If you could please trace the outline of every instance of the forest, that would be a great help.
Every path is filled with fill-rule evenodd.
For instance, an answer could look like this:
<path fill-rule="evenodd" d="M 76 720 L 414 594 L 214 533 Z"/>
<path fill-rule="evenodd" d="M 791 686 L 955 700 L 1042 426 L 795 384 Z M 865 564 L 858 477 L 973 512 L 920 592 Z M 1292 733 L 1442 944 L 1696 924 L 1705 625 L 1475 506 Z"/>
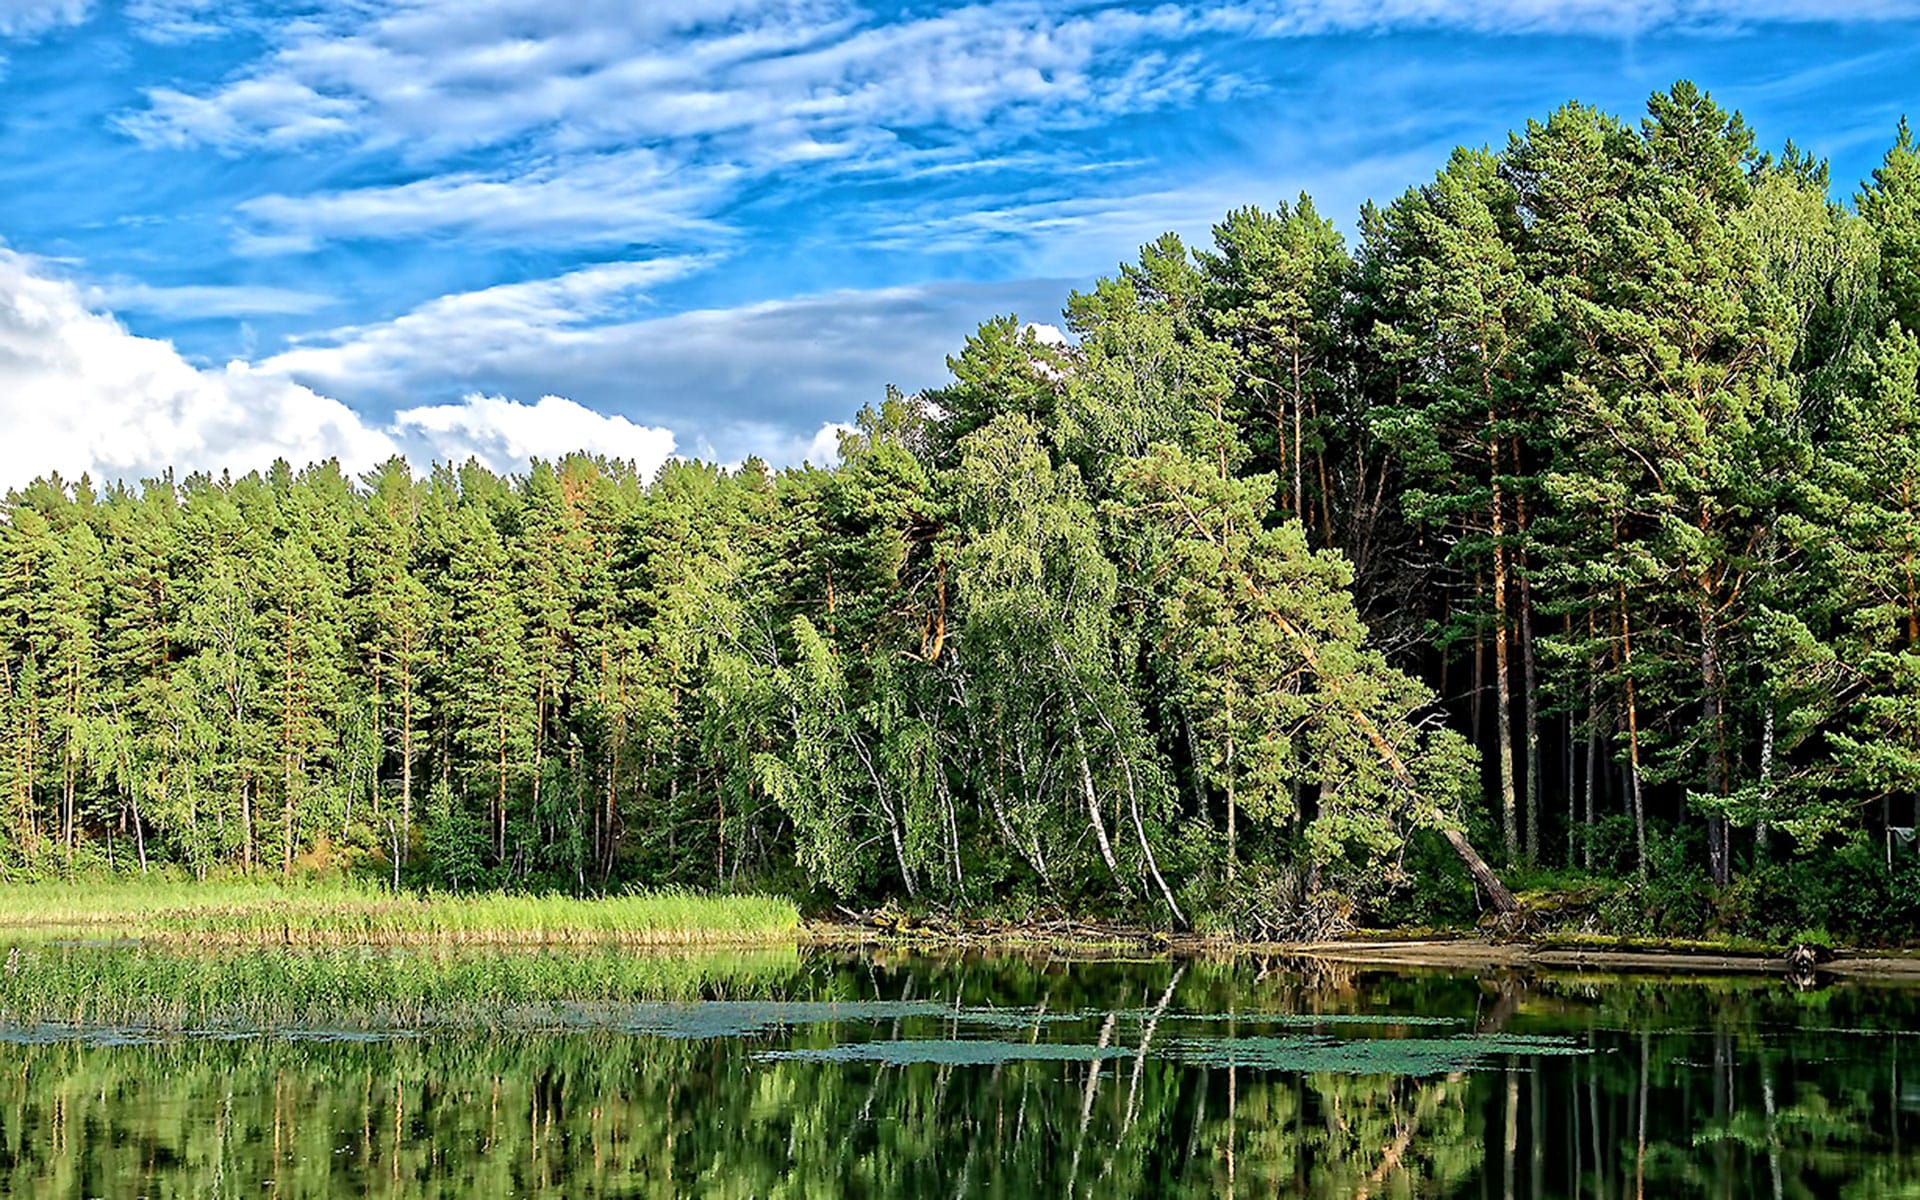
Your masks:
<path fill-rule="evenodd" d="M 974 914 L 1064 911 L 1175 929 L 1283 939 L 1364 926 L 1462 925 L 1547 890 L 1572 923 L 1604 932 L 1907 938 L 1920 927 L 1920 426 L 1920 147 L 1904 121 L 1874 176 L 1841 203 L 1824 163 L 1792 145 L 1764 153 L 1743 118 L 1680 82 L 1629 122 L 1576 102 L 1526 124 L 1499 149 L 1458 149 L 1437 175 L 1342 227 L 1307 198 L 1225 213 L 1204 247 L 1167 234 L 1066 304 L 1063 335 L 1011 316 L 987 320 L 950 359 L 944 387 L 874 398 L 828 467 L 672 461 L 655 473 L 581 454 L 503 477 L 474 462 L 345 472 L 337 462 L 111 484 L 49 476 L 8 494 L 0 518 L 0 878 L 110 872 L 364 874 L 400 887 L 598 893 L 640 887 L 783 890 L 818 912 L 885 902 Z"/>

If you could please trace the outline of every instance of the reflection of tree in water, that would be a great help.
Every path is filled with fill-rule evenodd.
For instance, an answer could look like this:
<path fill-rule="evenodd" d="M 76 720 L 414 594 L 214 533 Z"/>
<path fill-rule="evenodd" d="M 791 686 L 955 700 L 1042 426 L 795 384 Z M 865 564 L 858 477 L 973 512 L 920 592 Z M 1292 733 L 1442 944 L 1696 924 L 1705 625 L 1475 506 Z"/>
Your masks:
<path fill-rule="evenodd" d="M 1899 1027 L 1913 1028 L 1915 1001 L 1901 993 L 1842 992 L 1806 999 L 1765 980 L 1746 985 L 1475 980 L 1352 972 L 1325 989 L 1287 972 L 1234 962 L 1089 964 L 812 958 L 782 990 L 787 998 L 947 1002 L 1006 1014 L 990 1027 L 903 1007 L 888 1018 L 719 1037 L 467 1032 L 389 1041 L 190 1041 L 130 1046 L 35 1045 L 11 1050 L 0 1096 L 0 1194 L 231 1194 L 270 1185 L 280 1195 L 1047 1196 L 1757 1196 L 1888 1195 L 1920 1184 L 1909 1132 L 1898 1123 Z M 1292 1035 L 1321 1017 L 1386 1012 L 1446 1018 L 1467 1038 L 1573 1035 L 1595 1050 L 1587 1056 L 1497 1056 L 1482 1068 L 1415 1077 L 1196 1065 L 1169 1055 L 1197 1029 L 1218 1037 Z M 936 1049 L 973 1039 L 1107 1048 L 1108 1059 L 970 1063 Z M 765 1062 L 765 1050 L 818 1050 L 862 1039 L 927 1042 L 927 1062 Z M 1416 1043 L 1436 1027 L 1330 1023 L 1335 1037 Z"/>

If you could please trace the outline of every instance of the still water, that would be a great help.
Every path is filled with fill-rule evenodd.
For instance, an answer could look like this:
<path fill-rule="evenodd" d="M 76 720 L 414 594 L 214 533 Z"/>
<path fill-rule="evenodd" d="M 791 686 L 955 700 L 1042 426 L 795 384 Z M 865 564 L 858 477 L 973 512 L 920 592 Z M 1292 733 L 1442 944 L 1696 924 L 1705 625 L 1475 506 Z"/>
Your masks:
<path fill-rule="evenodd" d="M 709 959 L 687 974 L 699 999 L 574 998 L 517 991 L 497 1003 L 391 1003 L 326 975 L 325 995 L 289 998 L 284 1023 L 193 974 L 197 995 L 122 998 L 109 1022 L 85 993 L 126 988 L 125 949 L 43 948 L 8 969 L 0 1047 L 0 1193 L 17 1196 L 1179 1197 L 1184 1196 L 1877 1197 L 1920 1192 L 1920 990 L 1847 985 L 1801 992 L 1776 979 L 1684 980 L 1566 975 L 1537 977 L 1292 966 L 1266 961 L 1098 961 L 811 950 L 756 957 L 737 980 Z M 458 964 L 463 988 L 497 970 L 518 981 L 540 972 L 524 960 Z M 578 989 L 579 959 L 554 955 L 556 987 Z M 371 950 L 351 962 L 377 966 L 372 992 L 401 986 Z M 138 962 L 162 993 L 185 977 Z"/>

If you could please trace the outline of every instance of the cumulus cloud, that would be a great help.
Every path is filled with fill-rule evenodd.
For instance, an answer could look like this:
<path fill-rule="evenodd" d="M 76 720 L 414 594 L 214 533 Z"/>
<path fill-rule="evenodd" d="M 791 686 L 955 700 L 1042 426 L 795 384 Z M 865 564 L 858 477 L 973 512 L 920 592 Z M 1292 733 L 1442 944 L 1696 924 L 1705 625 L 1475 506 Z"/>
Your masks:
<path fill-rule="evenodd" d="M 469 395 L 461 403 L 404 409 L 395 414 L 394 429 L 431 447 L 434 456 L 462 461 L 471 456 L 500 471 L 516 469 L 534 457 L 553 459 L 577 450 L 635 462 L 643 473 L 650 473 L 675 452 L 675 436 L 667 429 L 637 425 L 623 416 L 599 413 L 563 397 L 548 395 L 529 405 L 497 396 Z"/>
<path fill-rule="evenodd" d="M 0 247 L 0 424 L 9 435 L 0 442 L 0 487 L 18 486 L 41 474 L 92 475 L 97 479 L 139 479 L 172 470 L 250 471 L 283 457 L 297 465 L 336 457 L 349 469 L 361 469 L 401 451 L 418 462 L 476 457 L 503 471 L 523 466 L 528 455 L 556 456 L 579 448 L 631 460 L 650 471 L 672 453 L 675 439 L 667 429 L 648 428 L 549 394 L 530 406 L 497 396 L 472 395 L 457 403 L 406 409 L 385 425 L 285 375 L 237 361 L 213 370 L 187 363 L 169 342 L 132 335 L 116 318 L 93 307 L 80 285 L 56 276 L 31 258 Z M 508 300 L 525 308 L 560 304 L 577 279 L 525 290 Z M 469 311 L 483 312 L 499 298 L 474 300 Z"/>
<path fill-rule="evenodd" d="M 396 443 L 341 403 L 284 379 L 236 362 L 221 370 L 200 370 L 183 360 L 168 342 L 133 336 L 117 320 L 87 307 L 77 286 L 36 271 L 30 259 L 0 248 L 0 420 L 8 434 L 0 443 L 0 485 L 16 485 L 50 470 L 129 479 L 175 467 L 183 469 L 253 468 L 282 456 L 300 462 L 336 457 L 353 464 L 367 464 L 394 452 Z"/>

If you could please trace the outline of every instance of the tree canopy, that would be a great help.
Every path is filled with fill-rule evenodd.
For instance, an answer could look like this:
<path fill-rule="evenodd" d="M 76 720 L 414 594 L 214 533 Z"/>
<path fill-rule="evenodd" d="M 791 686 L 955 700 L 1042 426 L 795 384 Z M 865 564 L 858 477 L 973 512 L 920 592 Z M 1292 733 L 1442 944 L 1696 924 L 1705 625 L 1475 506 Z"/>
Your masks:
<path fill-rule="evenodd" d="M 1064 343 L 1009 314 L 989 320 L 948 361 L 952 383 L 864 409 L 830 466 L 672 462 L 649 478 L 622 463 L 578 454 L 502 478 L 473 462 L 418 471 L 397 459 L 353 479 L 333 463 L 105 486 L 50 477 L 8 494 L 0 527 L 0 864 L 8 873 L 173 863 L 199 873 L 350 864 L 437 887 L 780 884 L 849 903 L 893 897 L 966 907 L 1043 905 L 1269 933 L 1384 912 L 1421 890 L 1512 906 L 1498 873 L 1560 863 L 1630 877 L 1676 866 L 1717 890 L 1920 823 L 1920 153 L 1906 124 L 1850 205 L 1831 199 L 1826 168 L 1793 146 L 1763 154 L 1742 118 L 1684 82 L 1654 96 L 1637 126 L 1571 103 L 1491 149 L 1459 149 L 1431 180 L 1359 214 L 1353 245 L 1308 197 L 1227 213 L 1204 248 L 1167 235 L 1066 304 Z"/>

